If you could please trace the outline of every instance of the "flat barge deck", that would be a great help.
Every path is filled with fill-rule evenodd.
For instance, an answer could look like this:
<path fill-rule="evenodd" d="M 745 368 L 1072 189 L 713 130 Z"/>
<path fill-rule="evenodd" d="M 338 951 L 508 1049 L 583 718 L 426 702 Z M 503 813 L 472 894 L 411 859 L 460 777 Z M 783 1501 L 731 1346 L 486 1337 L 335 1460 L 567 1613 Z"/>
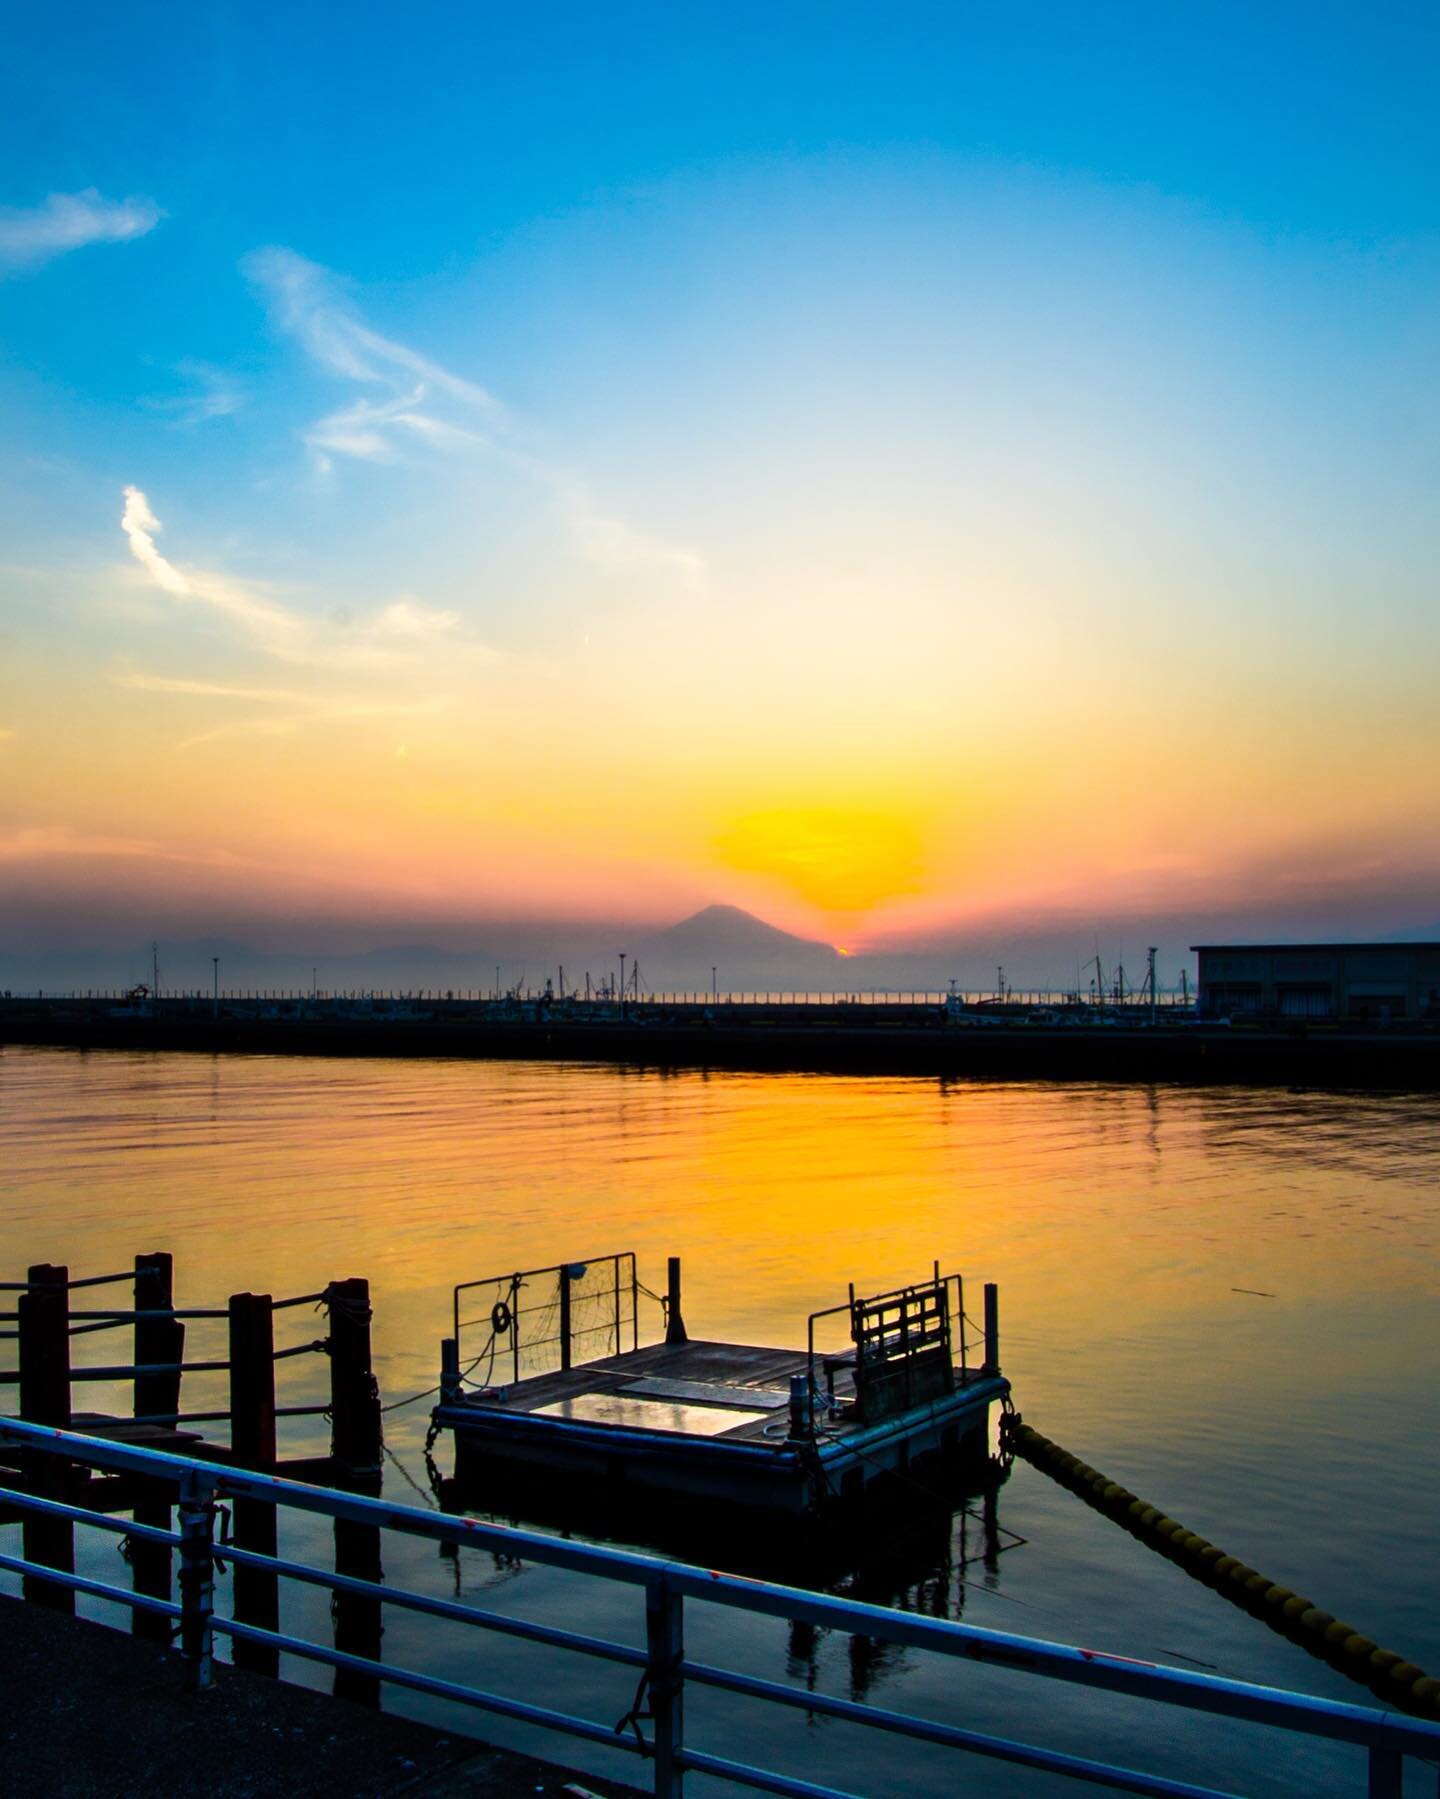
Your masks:
<path fill-rule="evenodd" d="M 958 1466 L 983 1464 L 990 1445 L 990 1407 L 1007 1399 L 1009 1384 L 999 1370 L 995 1289 L 986 1289 L 986 1355 L 978 1366 L 967 1359 L 960 1277 L 941 1276 L 872 1298 L 855 1298 L 810 1318 L 806 1348 L 781 1348 L 689 1339 L 679 1310 L 679 1262 L 672 1260 L 664 1342 L 639 1346 L 635 1300 L 641 1292 L 629 1254 L 478 1282 L 490 1303 L 491 1336 L 471 1363 L 487 1362 L 485 1382 L 468 1388 L 460 1371 L 460 1331 L 444 1345 L 440 1401 L 432 1415 L 435 1427 L 454 1435 L 457 1484 L 468 1494 L 482 1493 L 489 1473 L 580 1488 L 589 1482 L 647 1497 L 666 1496 L 801 1515 L 861 1497 L 876 1482 L 934 1457 Z M 568 1354 L 580 1305 L 605 1311 L 604 1323 L 581 1324 L 578 1335 L 604 1333 L 615 1346 L 581 1362 Z M 839 1317 L 849 1326 L 849 1346 L 829 1355 L 816 1348 L 817 1330 Z M 561 1336 L 538 1343 L 526 1320 L 559 1314 Z M 526 1373 L 538 1348 L 558 1353 L 562 1366 Z M 508 1361 L 512 1379 L 495 1378 Z"/>

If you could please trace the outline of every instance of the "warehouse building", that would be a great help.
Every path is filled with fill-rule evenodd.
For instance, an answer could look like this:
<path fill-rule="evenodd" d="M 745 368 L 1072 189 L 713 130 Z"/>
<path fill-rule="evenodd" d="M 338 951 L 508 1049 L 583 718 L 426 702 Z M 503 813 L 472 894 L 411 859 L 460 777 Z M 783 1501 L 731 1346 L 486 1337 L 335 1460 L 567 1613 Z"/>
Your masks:
<path fill-rule="evenodd" d="M 1199 1015 L 1204 1019 L 1256 1017 L 1384 1022 L 1440 1019 L 1440 942 L 1379 944 L 1369 943 L 1191 946 L 1199 959 Z"/>

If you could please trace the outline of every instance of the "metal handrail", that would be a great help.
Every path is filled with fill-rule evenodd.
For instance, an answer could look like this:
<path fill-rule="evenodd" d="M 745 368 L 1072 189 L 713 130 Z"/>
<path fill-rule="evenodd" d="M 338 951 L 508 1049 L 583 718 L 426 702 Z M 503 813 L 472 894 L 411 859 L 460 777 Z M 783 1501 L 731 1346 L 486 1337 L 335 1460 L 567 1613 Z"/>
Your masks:
<path fill-rule="evenodd" d="M 597 1256 L 569 1258 L 565 1262 L 527 1270 L 508 1271 L 456 1284 L 452 1291 L 452 1334 L 460 1354 L 465 1329 L 487 1321 L 481 1318 L 461 1318 L 461 1294 L 481 1288 L 505 1289 L 503 1303 L 510 1320 L 504 1328 L 510 1339 L 506 1353 L 511 1362 L 514 1381 L 520 1381 L 523 1354 L 553 1343 L 560 1345 L 563 1366 L 568 1366 L 574 1339 L 612 1327 L 587 1325 L 576 1330 L 570 1323 L 565 1276 L 571 1269 L 613 1265 L 615 1272 L 613 1289 L 615 1346 L 617 1354 L 621 1351 L 624 1319 L 621 1294 L 628 1294 L 631 1347 L 638 1348 L 640 1292 L 645 1291 L 639 1282 L 637 1258 L 633 1251 L 619 1251 Z M 557 1276 L 556 1301 L 559 1316 L 555 1336 L 522 1340 L 521 1318 L 550 1308 L 538 1303 L 532 1307 L 521 1306 L 519 1295 L 524 1287 L 544 1276 Z M 499 1332 L 492 1327 L 489 1344 L 498 1347 Z"/>
<path fill-rule="evenodd" d="M 204 1685 L 213 1631 L 654 1758 L 656 1795 L 678 1799 L 684 1770 L 715 1772 L 761 1790 L 802 1796 L 833 1790 L 684 1748 L 679 1698 L 686 1683 L 716 1688 L 1130 1791 L 1193 1797 L 1213 1790 L 692 1661 L 683 1654 L 683 1602 L 686 1598 L 855 1634 L 993 1666 L 1363 1747 L 1368 1752 L 1371 1795 L 1398 1795 L 1402 1755 L 1440 1756 L 1440 1725 L 1390 1712 L 1226 1679 L 708 1570 L 632 1551 L 591 1545 L 175 1455 L 12 1420 L 0 1420 L 0 1442 L 93 1467 L 174 1483 L 179 1488 L 181 1532 L 157 1540 L 179 1543 L 183 1562 L 179 1607 L 21 1557 L 0 1554 L 0 1568 L 180 1619 L 187 1657 Z M 651 1738 L 617 1736 L 614 1728 L 211 1613 L 216 1496 L 244 1498 L 454 1545 L 475 1547 L 641 1588 L 646 1593 L 647 1650 L 543 1626 L 224 1544 L 218 1553 L 274 1574 L 644 1669 L 650 1686 Z M 89 1525 L 101 1515 L 6 1488 L 6 1503 Z"/>

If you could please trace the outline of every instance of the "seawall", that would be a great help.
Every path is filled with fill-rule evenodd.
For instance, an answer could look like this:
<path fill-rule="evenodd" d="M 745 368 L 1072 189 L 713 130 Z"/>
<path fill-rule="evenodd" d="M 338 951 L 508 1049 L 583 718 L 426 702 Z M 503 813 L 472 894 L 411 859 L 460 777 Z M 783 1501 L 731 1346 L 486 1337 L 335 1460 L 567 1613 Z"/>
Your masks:
<path fill-rule="evenodd" d="M 209 1001 L 166 1001 L 151 1010 L 130 1012 L 111 1001 L 0 999 L 0 1044 L 207 1053 L 575 1060 L 645 1067 L 916 1075 L 932 1077 L 1253 1084 L 1401 1090 L 1440 1088 L 1440 1033 L 1424 1029 L 1373 1030 L 1229 1028 L 1186 1021 L 1122 1024 L 1037 1023 L 1024 1019 L 947 1020 L 940 1007 L 640 1007 L 607 1016 L 561 1015 L 533 1005 L 503 1017 L 493 1004 L 437 1000 L 398 1010 L 367 1009 L 352 1002 L 221 1001 L 217 1016 Z"/>

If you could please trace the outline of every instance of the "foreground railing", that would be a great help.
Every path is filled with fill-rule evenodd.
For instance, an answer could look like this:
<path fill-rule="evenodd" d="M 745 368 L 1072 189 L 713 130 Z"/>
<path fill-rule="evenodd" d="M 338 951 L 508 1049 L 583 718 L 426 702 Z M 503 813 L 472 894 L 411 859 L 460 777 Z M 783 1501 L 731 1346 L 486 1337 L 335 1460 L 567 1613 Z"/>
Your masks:
<path fill-rule="evenodd" d="M 706 1687 L 1121 1790 L 1146 1794 L 1212 1796 L 1218 1791 L 691 1660 L 684 1650 L 684 1603 L 687 1598 L 865 1637 L 985 1665 L 1352 1745 L 1366 1751 L 1370 1799 L 1401 1795 L 1403 1757 L 1440 1758 L 1440 1726 L 1373 1709 L 1222 1679 L 719 1573 L 626 1551 L 587 1545 L 9 1420 L 0 1420 L 0 1448 L 98 1470 L 166 1483 L 178 1489 L 179 1532 L 154 1528 L 12 1487 L 0 1487 L 0 1504 L 178 1549 L 181 1563 L 179 1604 L 15 1556 L 0 1553 L 0 1568 L 22 1575 L 36 1598 L 57 1587 L 158 1614 L 177 1627 L 192 1686 L 210 1685 L 214 1633 L 614 1748 L 654 1761 L 654 1794 L 679 1799 L 685 1771 L 716 1775 L 768 1793 L 847 1799 L 835 1790 L 686 1746 L 683 1722 L 686 1688 Z M 636 1669 L 641 1685 L 621 1725 L 585 1718 L 219 1615 L 213 1605 L 217 1553 L 226 1561 L 329 1589 L 338 1599 L 394 1606 Z M 216 1542 L 215 1522 L 221 1498 L 280 1507 L 358 1527 L 481 1548 L 644 1590 L 644 1649 Z"/>

